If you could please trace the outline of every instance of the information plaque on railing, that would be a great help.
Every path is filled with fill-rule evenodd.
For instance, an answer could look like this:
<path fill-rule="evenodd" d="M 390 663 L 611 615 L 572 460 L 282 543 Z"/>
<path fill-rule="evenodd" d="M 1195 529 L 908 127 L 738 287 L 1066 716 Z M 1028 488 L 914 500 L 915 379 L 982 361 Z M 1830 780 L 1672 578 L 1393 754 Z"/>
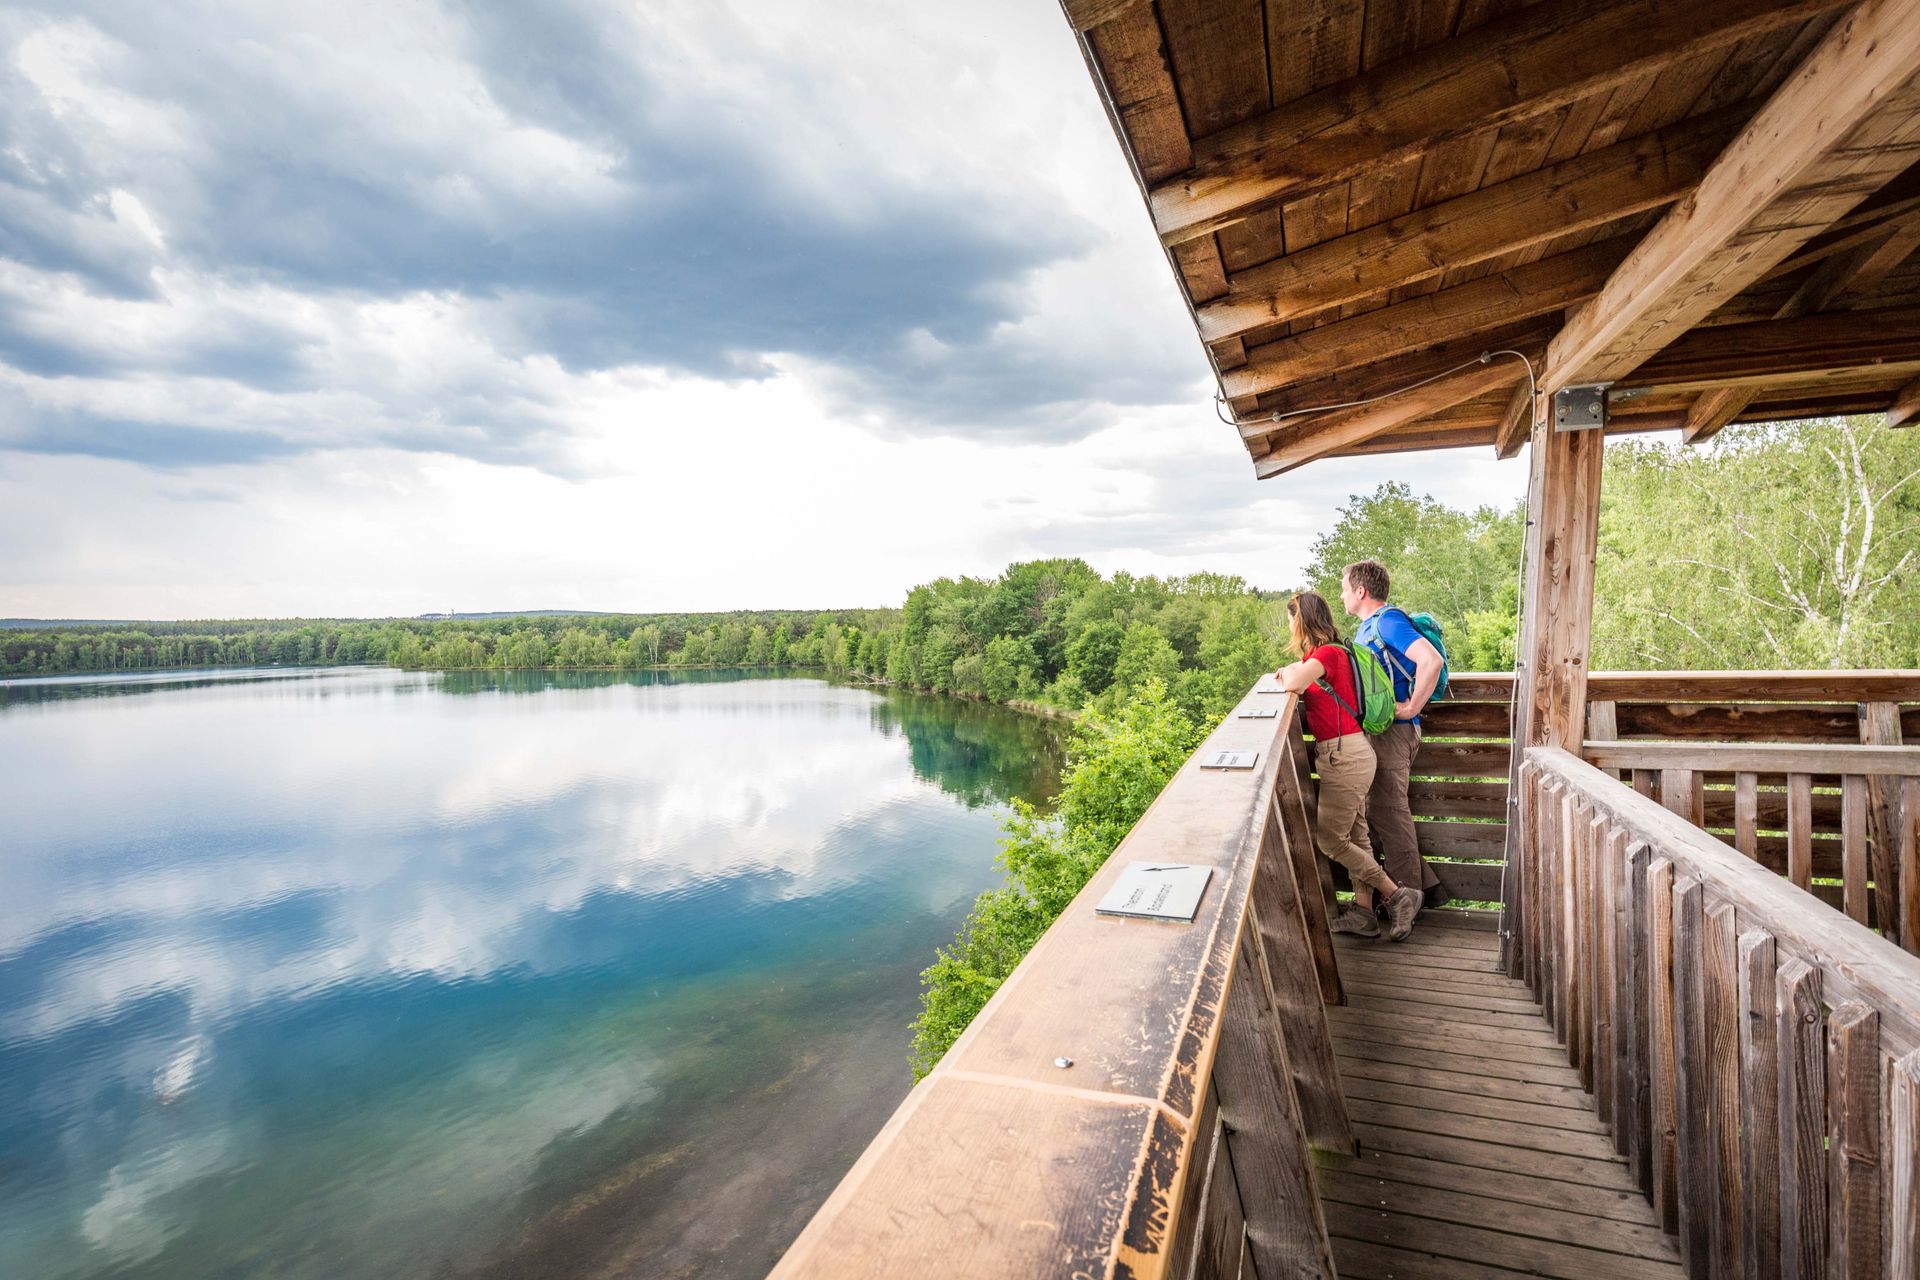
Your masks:
<path fill-rule="evenodd" d="M 1095 907 L 1099 914 L 1137 918 L 1191 922 L 1213 871 L 1210 865 L 1131 861 L 1114 886 Z"/>
<path fill-rule="evenodd" d="M 1203 769 L 1237 770 L 1252 769 L 1258 761 L 1259 751 L 1216 750 L 1200 762 Z"/>
<path fill-rule="evenodd" d="M 1255 706 L 1238 713 L 1238 718 L 1245 719 L 1265 719 L 1278 718 L 1279 708 L 1270 706 Z"/>

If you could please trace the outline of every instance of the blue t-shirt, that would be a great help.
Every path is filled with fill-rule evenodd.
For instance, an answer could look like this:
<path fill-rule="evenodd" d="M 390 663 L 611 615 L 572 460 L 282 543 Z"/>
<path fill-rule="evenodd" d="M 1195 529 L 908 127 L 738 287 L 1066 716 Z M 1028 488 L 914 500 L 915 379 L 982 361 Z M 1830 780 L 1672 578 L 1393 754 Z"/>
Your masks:
<path fill-rule="evenodd" d="M 1424 638 L 1403 611 L 1394 606 L 1385 606 L 1360 623 L 1355 633 L 1355 641 L 1371 648 L 1389 673 L 1396 702 L 1404 702 L 1411 696 L 1416 666 L 1409 654 L 1411 645 Z M 1415 715 L 1409 723 L 1419 723 L 1419 717 Z"/>

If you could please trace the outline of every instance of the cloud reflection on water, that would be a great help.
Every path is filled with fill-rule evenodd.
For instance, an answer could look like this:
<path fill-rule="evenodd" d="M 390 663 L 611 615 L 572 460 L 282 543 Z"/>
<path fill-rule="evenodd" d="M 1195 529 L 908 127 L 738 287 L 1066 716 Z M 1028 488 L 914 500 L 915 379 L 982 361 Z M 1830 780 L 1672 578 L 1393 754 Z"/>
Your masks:
<path fill-rule="evenodd" d="M 801 680 L 557 688 L 532 696 L 437 697 L 433 678 L 368 671 L 343 679 L 218 682 L 154 694 L 0 708 L 0 807 L 21 817 L 22 838 L 0 854 L 10 892 L 0 913 L 0 1139 L 29 1153 L 13 1226 L 0 1228 L 0 1256 L 65 1257 L 85 1276 L 108 1259 L 71 1248 L 77 1239 L 122 1262 L 224 1247 L 203 1197 L 265 1161 L 307 1173 L 275 1233 L 316 1241 L 359 1230 L 370 1275 L 458 1225 L 485 1241 L 553 1145 L 644 1107 L 677 1001 L 701 985 L 817 961 L 884 918 L 948 920 L 991 875 L 994 816 L 957 805 L 917 775 L 874 693 Z M 978 777 L 953 788 L 974 803 Z M 440 1187 L 425 1203 L 408 1187 Z"/>

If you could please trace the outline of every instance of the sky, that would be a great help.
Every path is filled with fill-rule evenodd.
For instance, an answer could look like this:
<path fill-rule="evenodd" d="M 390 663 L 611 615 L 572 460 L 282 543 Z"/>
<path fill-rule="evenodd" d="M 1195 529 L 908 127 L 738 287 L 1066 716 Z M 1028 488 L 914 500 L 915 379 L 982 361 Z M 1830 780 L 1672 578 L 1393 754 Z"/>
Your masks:
<path fill-rule="evenodd" d="M 176 3 L 0 3 L 0 616 L 150 618 L 385 615 L 541 608 L 659 611 L 897 605 L 914 583 L 1073 554 L 1110 573 L 1224 572 L 1287 588 L 1347 497 L 1395 479 L 1457 506 L 1519 498 L 1525 470 L 1482 449 L 1323 462 L 1259 483 L 1234 430 L 1216 419 L 1211 372 L 1070 30 L 1053 5 L 1011 0 L 938 7 L 860 0 L 723 3 Z"/>

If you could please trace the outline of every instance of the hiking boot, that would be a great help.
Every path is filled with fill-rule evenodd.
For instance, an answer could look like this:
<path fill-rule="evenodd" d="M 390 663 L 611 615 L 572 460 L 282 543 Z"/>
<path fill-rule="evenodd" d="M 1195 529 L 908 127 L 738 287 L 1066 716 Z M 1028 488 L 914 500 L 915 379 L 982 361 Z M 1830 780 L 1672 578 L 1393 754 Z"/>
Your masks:
<path fill-rule="evenodd" d="M 1423 903 L 1423 895 L 1421 891 L 1410 886 L 1401 886 L 1387 901 L 1389 922 L 1388 939 L 1394 942 L 1402 941 L 1411 933 L 1415 919 Z"/>
<path fill-rule="evenodd" d="M 1437 884 L 1425 890 L 1424 899 L 1424 906 L 1429 909 L 1444 907 L 1453 900 L 1453 896 L 1443 885 Z"/>
<path fill-rule="evenodd" d="M 1343 904 L 1340 910 L 1329 922 L 1329 928 L 1332 933 L 1350 933 L 1369 938 L 1377 937 L 1380 931 L 1372 910 L 1350 901 Z"/>

